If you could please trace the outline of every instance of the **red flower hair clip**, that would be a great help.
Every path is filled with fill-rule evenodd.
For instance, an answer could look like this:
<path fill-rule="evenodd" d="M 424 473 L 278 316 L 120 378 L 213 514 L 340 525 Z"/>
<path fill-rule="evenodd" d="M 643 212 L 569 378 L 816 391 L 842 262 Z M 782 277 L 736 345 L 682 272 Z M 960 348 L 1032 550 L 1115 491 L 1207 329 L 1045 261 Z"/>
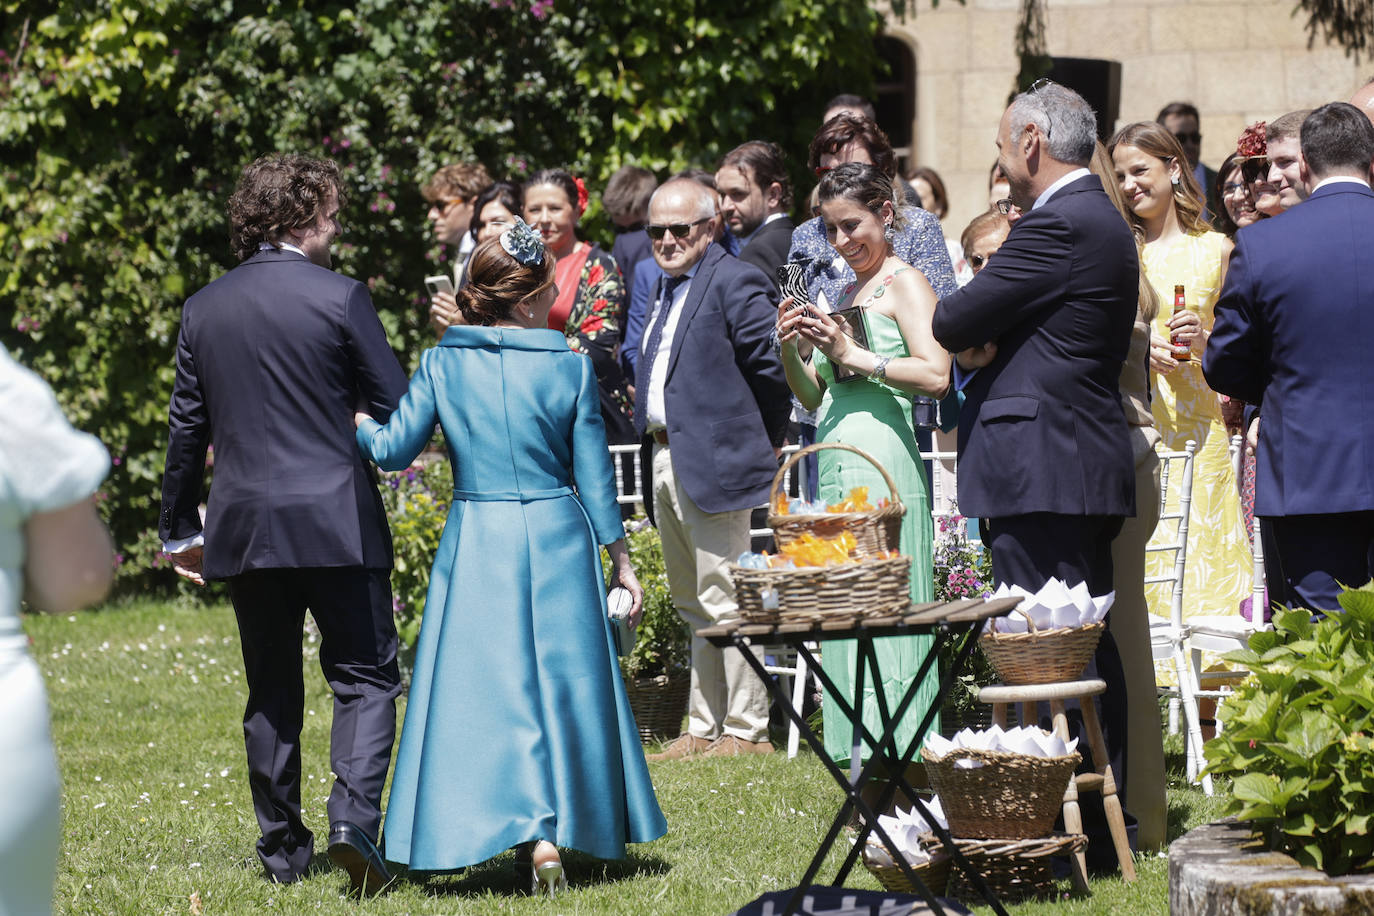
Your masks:
<path fill-rule="evenodd" d="M 1266 122 L 1260 120 L 1244 129 L 1237 142 L 1237 154 L 1246 158 L 1267 156 Z"/>
<path fill-rule="evenodd" d="M 574 177 L 574 181 L 577 189 L 577 203 L 579 216 L 585 213 L 589 199 L 588 193 L 585 185 L 581 178 Z"/>

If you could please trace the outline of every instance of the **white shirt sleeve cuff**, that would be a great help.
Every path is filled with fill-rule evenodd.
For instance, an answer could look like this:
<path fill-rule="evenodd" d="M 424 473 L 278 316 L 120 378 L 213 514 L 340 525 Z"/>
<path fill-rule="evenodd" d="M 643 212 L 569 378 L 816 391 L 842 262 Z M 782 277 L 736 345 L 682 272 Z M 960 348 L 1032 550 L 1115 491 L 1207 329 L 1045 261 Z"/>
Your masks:
<path fill-rule="evenodd" d="M 191 537 L 174 541 L 168 541 L 163 543 L 163 552 L 169 554 L 174 554 L 183 552 L 196 547 L 203 547 L 204 543 L 204 536 L 202 531 Z"/>

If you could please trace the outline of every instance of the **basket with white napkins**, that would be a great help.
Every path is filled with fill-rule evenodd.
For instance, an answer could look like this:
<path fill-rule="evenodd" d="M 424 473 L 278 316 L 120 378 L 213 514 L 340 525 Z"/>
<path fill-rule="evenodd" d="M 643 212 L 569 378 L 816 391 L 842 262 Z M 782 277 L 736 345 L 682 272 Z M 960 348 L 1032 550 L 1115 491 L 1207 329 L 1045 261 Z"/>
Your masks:
<path fill-rule="evenodd" d="M 983 731 L 963 729 L 950 740 L 937 735 L 927 736 L 922 753 L 930 783 L 942 800 L 951 833 L 959 837 L 1025 839 L 1049 834 L 1071 777 L 1081 759 L 1075 739 L 1066 742 L 1057 735 L 1031 726 L 1005 730 L 995 725 Z"/>
<path fill-rule="evenodd" d="M 1091 596 L 1085 582 L 1070 587 L 1053 577 L 1034 593 L 1018 586 L 1000 585 L 990 599 L 1020 596 L 1022 600 L 1009 616 L 988 620 L 979 643 L 1004 684 L 1019 686 L 1073 681 L 1080 677 L 1105 627 L 1105 616 L 1114 602 L 1115 592 L 1100 596 Z"/>
<path fill-rule="evenodd" d="M 931 852 L 922 846 L 921 838 L 933 832 L 932 822 L 947 830 L 949 826 L 937 795 L 924 804 L 932 818 L 928 821 L 914 805 L 908 812 L 895 805 L 893 815 L 878 815 L 877 822 L 897 846 L 897 851 L 909 865 L 921 865 L 930 862 Z M 864 853 L 865 861 L 878 865 L 893 866 L 892 858 L 877 833 L 869 833 Z"/>

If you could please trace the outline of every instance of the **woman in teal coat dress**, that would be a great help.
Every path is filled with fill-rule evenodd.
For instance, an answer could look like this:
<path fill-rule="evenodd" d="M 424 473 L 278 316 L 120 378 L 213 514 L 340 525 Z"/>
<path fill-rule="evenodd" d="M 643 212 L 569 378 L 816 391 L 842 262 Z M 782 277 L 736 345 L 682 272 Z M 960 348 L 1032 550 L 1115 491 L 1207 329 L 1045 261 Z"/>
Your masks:
<path fill-rule="evenodd" d="M 552 263 L 535 233 L 522 223 L 476 248 L 458 302 L 469 325 L 449 327 L 437 348 L 425 351 L 405 397 L 385 427 L 359 414 L 357 439 L 361 449 L 384 469 L 402 470 L 419 454 L 439 422 L 448 444 L 456 490 L 435 558 L 383 831 L 387 858 L 421 871 L 449 870 L 484 861 L 513 846 L 535 890 L 563 886 L 556 846 L 575 848 L 601 858 L 624 858 L 626 843 L 654 840 L 666 831 L 618 668 L 597 545 L 608 545 L 616 580 L 633 595 L 632 621 L 638 621 L 643 592 L 629 564 L 592 363 L 544 325 L 555 295 Z"/>

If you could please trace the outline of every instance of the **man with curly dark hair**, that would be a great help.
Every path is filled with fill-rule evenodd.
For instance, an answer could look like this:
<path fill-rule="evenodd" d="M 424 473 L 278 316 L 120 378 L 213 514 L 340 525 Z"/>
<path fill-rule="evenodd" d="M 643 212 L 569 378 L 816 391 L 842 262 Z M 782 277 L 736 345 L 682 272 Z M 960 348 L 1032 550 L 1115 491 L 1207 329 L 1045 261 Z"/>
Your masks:
<path fill-rule="evenodd" d="M 177 573 L 201 586 L 209 579 L 225 579 L 238 622 L 249 694 L 244 720 L 250 789 L 262 834 L 256 849 L 269 879 L 287 884 L 303 877 L 313 856 L 313 835 L 301 820 L 301 753 L 304 695 L 301 661 L 304 614 L 310 610 L 321 632 L 320 664 L 334 694 L 331 767 L 337 777 L 328 800 L 330 858 L 349 872 L 352 891 L 372 892 L 390 880 L 374 842 L 381 824 L 380 802 L 395 734 L 395 700 L 400 690 L 390 585 L 391 540 L 374 473 L 354 446 L 354 410 L 389 417 L 408 384 L 386 337 L 365 285 L 329 270 L 342 193 L 335 163 L 291 155 L 261 158 L 245 168 L 229 205 L 233 249 L 242 263 L 187 299 L 181 318 L 159 532 Z M 200 510 L 207 446 L 215 444 L 214 484 L 203 522 Z"/>

